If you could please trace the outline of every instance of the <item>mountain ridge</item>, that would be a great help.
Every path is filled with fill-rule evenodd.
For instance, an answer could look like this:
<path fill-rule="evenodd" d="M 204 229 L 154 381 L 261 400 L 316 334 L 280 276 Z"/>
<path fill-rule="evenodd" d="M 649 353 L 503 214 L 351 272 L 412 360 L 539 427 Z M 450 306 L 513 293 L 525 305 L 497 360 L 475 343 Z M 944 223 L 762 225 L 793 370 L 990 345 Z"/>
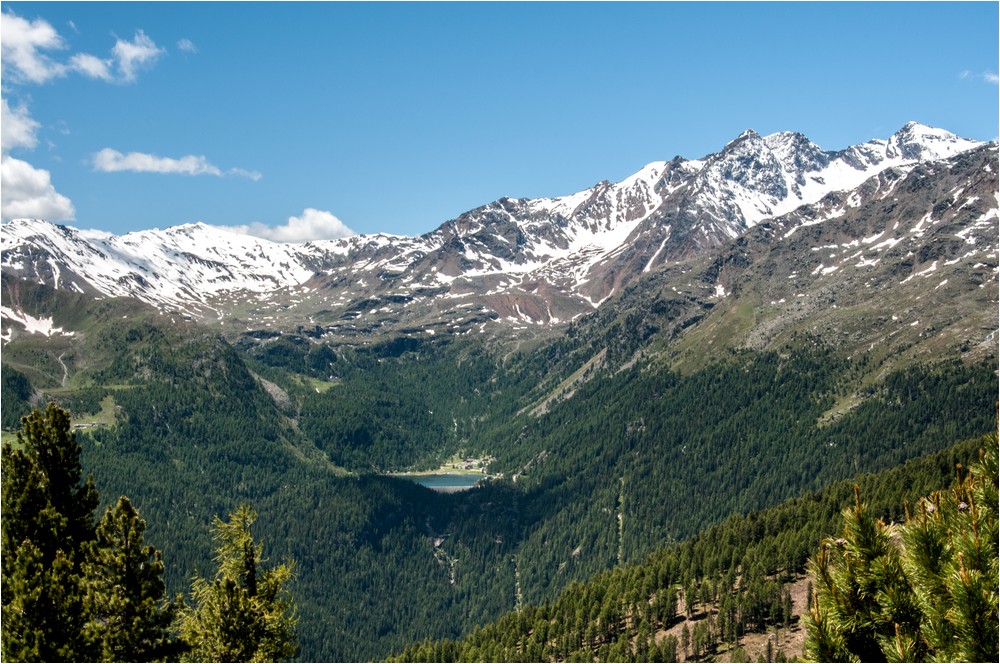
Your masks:
<path fill-rule="evenodd" d="M 3 270 L 6 274 L 100 297 L 132 296 L 161 309 L 208 321 L 230 321 L 249 328 L 258 319 L 275 323 L 281 318 L 335 329 L 344 334 L 379 330 L 460 332 L 558 327 L 590 312 L 642 276 L 670 264 L 719 249 L 762 222 L 817 203 L 834 191 L 850 191 L 889 169 L 909 170 L 918 164 L 949 158 L 986 145 L 911 122 L 888 139 L 878 139 L 837 151 L 824 151 L 798 132 L 780 132 L 763 137 L 748 129 L 718 152 L 699 159 L 652 162 L 619 183 L 605 182 L 568 196 L 532 199 L 505 197 L 469 211 L 416 238 L 379 234 L 295 244 L 273 242 L 197 223 L 121 235 L 57 226 L 38 220 L 16 220 L 3 225 Z"/>

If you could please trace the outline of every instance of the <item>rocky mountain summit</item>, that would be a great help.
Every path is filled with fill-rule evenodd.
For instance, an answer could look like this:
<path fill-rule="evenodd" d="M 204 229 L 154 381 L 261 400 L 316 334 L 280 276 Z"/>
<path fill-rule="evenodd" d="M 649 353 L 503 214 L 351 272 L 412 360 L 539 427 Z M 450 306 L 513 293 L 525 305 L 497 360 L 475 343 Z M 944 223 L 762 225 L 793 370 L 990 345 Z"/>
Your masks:
<path fill-rule="evenodd" d="M 197 224 L 117 235 L 19 219 L 2 226 L 2 270 L 7 279 L 22 279 L 98 297 L 127 296 L 206 322 L 218 321 L 233 331 L 306 326 L 323 334 L 351 337 L 381 331 L 416 334 L 525 330 L 559 326 L 580 317 L 651 275 L 664 273 L 680 279 L 694 263 L 720 263 L 716 280 L 697 298 L 722 298 L 746 279 L 738 255 L 752 246 L 758 261 L 769 251 L 775 268 L 786 282 L 847 279 L 846 274 L 887 273 L 900 282 L 950 267 L 996 282 L 997 146 L 963 139 L 944 131 L 911 122 L 890 137 L 833 152 L 825 151 L 801 134 L 784 132 L 762 137 L 749 129 L 719 151 L 699 159 L 653 162 L 619 183 L 602 182 L 574 195 L 543 199 L 501 199 L 468 212 L 417 238 L 379 234 L 299 244 L 281 244 Z M 25 318 L 5 296 L 4 339 Z M 797 296 L 774 286 L 775 300 Z"/>

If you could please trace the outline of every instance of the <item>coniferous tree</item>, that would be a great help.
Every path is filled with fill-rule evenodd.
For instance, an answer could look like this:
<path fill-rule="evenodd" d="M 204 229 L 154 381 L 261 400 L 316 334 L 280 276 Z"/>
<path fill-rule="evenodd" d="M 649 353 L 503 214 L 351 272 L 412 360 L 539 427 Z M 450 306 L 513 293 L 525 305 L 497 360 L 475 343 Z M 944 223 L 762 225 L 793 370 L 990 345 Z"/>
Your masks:
<path fill-rule="evenodd" d="M 729 661 L 734 663 L 741 662 L 749 662 L 749 657 L 745 650 L 742 646 L 736 645 L 730 653 Z"/>
<path fill-rule="evenodd" d="M 913 594 L 902 570 L 899 551 L 894 542 L 892 529 L 871 515 L 855 487 L 855 506 L 843 512 L 844 527 L 842 537 L 825 540 L 810 565 L 817 589 L 817 599 L 810 622 L 812 627 L 805 645 L 807 656 L 818 657 L 820 661 L 846 661 L 858 658 L 864 661 L 885 661 L 881 644 L 895 637 L 901 627 L 907 635 L 919 629 L 919 616 L 915 610 Z"/>
<path fill-rule="evenodd" d="M 80 573 L 84 546 L 94 535 L 94 511 L 99 500 L 92 479 L 82 480 L 79 445 L 71 429 L 69 413 L 52 403 L 44 412 L 36 410 L 22 419 L 22 429 L 17 435 L 17 447 L 5 444 L 2 451 L 2 488 L 3 522 L 0 552 L 2 560 L 2 653 L 5 659 L 53 661 L 90 659 L 91 655 L 83 634 L 83 597 Z"/>
<path fill-rule="evenodd" d="M 214 580 L 197 577 L 193 580 L 191 596 L 193 606 L 183 611 L 180 622 L 181 635 L 191 647 L 188 655 L 191 661 L 244 662 L 265 662 L 291 658 L 297 653 L 295 608 L 284 586 L 293 576 L 293 564 L 282 564 L 272 568 L 265 568 L 260 545 L 254 542 L 250 528 L 258 515 L 247 505 L 241 505 L 225 522 L 217 517 L 213 525 L 217 544 L 215 560 L 218 566 Z"/>
<path fill-rule="evenodd" d="M 3 630 L 2 641 L 3 659 L 9 661 L 84 661 L 91 658 L 82 633 L 80 578 L 72 559 L 60 549 L 52 560 L 47 561 L 41 550 L 30 540 L 25 540 L 18 549 L 5 581 L 5 604 L 3 608 Z"/>
<path fill-rule="evenodd" d="M 808 631 L 803 653 L 816 661 L 996 661 L 998 656 L 998 597 L 997 454 L 995 436 L 990 450 L 982 454 L 980 463 L 949 491 L 942 491 L 920 500 L 914 513 L 907 509 L 906 524 L 894 528 L 874 519 L 857 496 L 855 508 L 844 511 L 844 533 L 837 539 L 828 538 L 809 564 L 817 590 L 806 622 Z"/>
<path fill-rule="evenodd" d="M 996 438 L 992 450 L 981 454 L 980 463 L 950 490 L 935 493 L 928 499 L 922 499 L 901 530 L 903 567 L 912 584 L 922 618 L 919 644 L 940 661 L 995 661 L 998 657 L 998 525 L 998 486 Z M 897 648 L 900 654 L 921 649 L 900 639 Z"/>
<path fill-rule="evenodd" d="M 661 645 L 662 659 L 666 662 L 673 662 L 678 661 L 678 645 L 677 638 L 671 634 L 667 634 L 662 640 Z"/>
<path fill-rule="evenodd" d="M 93 643 L 102 660 L 132 662 L 175 659 L 179 652 L 179 641 L 171 635 L 170 628 L 180 606 L 179 598 L 173 602 L 165 602 L 164 566 L 160 552 L 152 546 L 144 545 L 143 535 L 145 524 L 127 497 L 122 496 L 114 507 L 109 507 L 96 530 L 96 538 L 89 547 L 89 554 L 83 566 L 85 588 L 84 607 L 88 620 L 84 628 L 86 635 Z"/>

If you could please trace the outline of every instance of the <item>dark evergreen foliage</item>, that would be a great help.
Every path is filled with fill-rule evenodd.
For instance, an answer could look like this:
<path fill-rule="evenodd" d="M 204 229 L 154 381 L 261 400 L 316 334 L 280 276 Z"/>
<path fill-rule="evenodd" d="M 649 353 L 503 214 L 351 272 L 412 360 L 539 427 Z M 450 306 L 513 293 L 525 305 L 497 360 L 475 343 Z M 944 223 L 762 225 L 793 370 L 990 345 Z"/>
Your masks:
<path fill-rule="evenodd" d="M 180 623 L 181 634 L 190 647 L 185 659 L 196 662 L 262 662 L 287 660 L 297 653 L 295 607 L 285 587 L 293 576 L 293 564 L 283 564 L 272 567 L 266 566 L 261 544 L 253 539 L 251 528 L 258 515 L 247 505 L 241 505 L 230 516 L 227 522 L 216 517 L 213 528 L 216 545 L 217 572 L 211 581 L 199 576 L 193 580 L 191 594 L 192 606 L 182 612 Z"/>
<path fill-rule="evenodd" d="M 93 645 L 101 661 L 137 662 L 175 660 L 184 649 L 183 644 L 173 635 L 172 624 L 181 605 L 179 598 L 167 603 L 163 579 L 164 565 L 159 551 L 144 543 L 145 523 L 126 496 L 122 496 L 114 506 L 108 508 L 97 527 L 94 540 L 89 543 L 86 559 L 83 565 L 84 609 L 87 621 L 84 627 L 85 636 Z"/>
<path fill-rule="evenodd" d="M 838 528 L 842 507 L 854 501 L 853 486 L 878 496 L 871 508 L 874 514 L 890 514 L 929 487 L 939 487 L 953 478 L 956 462 L 968 464 L 983 443 L 994 444 L 991 438 L 970 441 L 889 470 L 837 483 L 820 492 L 793 499 L 777 507 L 743 516 L 732 516 L 686 542 L 655 552 L 642 562 L 605 572 L 582 584 L 572 584 L 555 599 L 508 613 L 493 624 L 478 628 L 462 640 L 415 641 L 394 657 L 394 661 L 438 662 L 445 661 L 617 661 L 676 661 L 679 655 L 702 657 L 714 651 L 721 643 L 737 644 L 743 634 L 785 624 L 791 618 L 787 593 L 783 591 L 782 580 L 803 570 L 808 556 L 825 534 Z M 683 629 L 679 640 L 667 634 L 656 641 L 651 636 L 678 623 L 677 596 L 684 597 L 685 611 L 701 613 L 708 601 L 718 607 L 717 619 L 697 621 L 693 630 Z"/>
<path fill-rule="evenodd" d="M 3 363 L 0 367 L 0 425 L 5 430 L 16 430 L 20 425 L 20 419 L 31 411 L 30 401 L 33 393 L 33 389 L 27 376 Z"/>
<path fill-rule="evenodd" d="M 291 564 L 268 568 L 249 530 L 257 515 L 244 504 L 227 524 L 216 519 L 218 577 L 212 582 L 197 578 L 191 594 L 196 606 L 179 614 L 184 607 L 180 598 L 165 602 L 164 566 L 159 550 L 144 544 L 145 523 L 126 496 L 122 496 L 95 527 L 93 513 L 99 499 L 92 478 L 83 483 L 79 447 L 70 427 L 68 412 L 52 403 L 44 412 L 34 411 L 23 419 L 16 446 L 3 445 L 2 615 L 2 649 L 4 659 L 22 661 L 162 661 L 192 654 L 195 661 L 271 661 L 290 658 L 296 651 L 295 607 L 285 587 L 291 576 Z"/>
<path fill-rule="evenodd" d="M 699 531 L 732 515 L 752 513 L 866 470 L 884 469 L 995 427 L 996 376 L 990 363 L 917 365 L 875 382 L 856 407 L 830 419 L 837 400 L 851 397 L 862 364 L 808 343 L 776 353 L 722 352 L 715 364 L 684 375 L 647 362 L 582 370 L 581 339 L 540 346 L 539 350 L 500 357 L 474 343 L 413 341 L 332 350 L 304 332 L 296 342 L 277 336 L 253 338 L 238 350 L 216 335 L 181 333 L 140 320 L 109 329 L 97 340 L 110 359 L 76 399 L 82 409 L 111 394 L 118 409 L 118 424 L 82 435 L 84 463 L 108 496 L 129 495 L 148 521 L 147 537 L 163 545 L 167 591 L 184 593 L 195 571 L 211 569 L 209 522 L 238 503 L 249 502 L 269 517 L 257 524 L 274 557 L 296 559 L 299 575 L 288 585 L 300 604 L 300 657 L 309 660 L 364 660 L 382 657 L 424 637 L 458 639 L 518 606 L 550 603 L 566 588 L 678 542 L 699 543 Z M 488 470 L 501 476 L 465 494 L 439 495 L 407 481 L 373 475 L 346 476 L 339 464 L 361 471 L 430 467 L 458 450 L 495 456 Z M 724 596 L 724 574 L 705 586 L 706 569 L 733 569 L 728 549 L 716 547 L 677 565 L 684 571 L 649 606 L 664 619 L 686 608 L 686 597 Z M 752 574 L 740 588 L 740 602 L 713 632 L 722 634 L 785 620 L 779 580 Z M 804 529 L 779 547 L 754 538 L 736 562 L 751 569 L 798 568 L 823 533 Z M 626 619 L 618 606 L 607 604 L 602 622 L 573 616 L 597 635 Z M 786 527 L 750 516 L 744 527 L 754 536 Z M 572 375 L 582 380 L 543 404 L 554 388 Z M 628 644 L 611 639 L 599 645 L 617 657 Z M 345 443 L 354 432 L 369 443 L 357 448 Z"/>
<path fill-rule="evenodd" d="M 804 653 L 816 661 L 954 661 L 992 662 L 998 659 L 998 605 L 997 436 L 986 437 L 979 462 L 949 490 L 937 491 L 908 507 L 904 524 L 892 524 L 876 518 L 860 497 L 864 494 L 856 488 L 854 506 L 844 511 L 841 536 L 826 538 L 809 564 L 817 592 L 806 622 L 809 631 Z"/>
<path fill-rule="evenodd" d="M 51 403 L 45 411 L 35 411 L 22 419 L 22 430 L 17 433 L 17 448 L 5 443 L 2 452 L 2 494 L 3 516 L 0 555 L 2 559 L 2 650 L 4 659 L 27 661 L 90 660 L 91 651 L 83 633 L 84 614 L 81 569 L 87 543 L 94 538 L 94 511 L 99 501 L 92 479 L 83 480 L 79 446 L 70 428 L 68 413 Z"/>
<path fill-rule="evenodd" d="M 150 357 L 161 357 L 148 379 L 114 395 L 128 418 L 114 429 L 96 431 L 84 454 L 89 467 L 115 493 L 126 492 L 140 500 L 157 541 L 168 542 L 168 587 L 180 593 L 195 569 L 208 569 L 209 535 L 203 524 L 235 502 L 250 501 L 264 513 L 296 515 L 259 524 L 275 555 L 298 560 L 300 576 L 292 583 L 301 608 L 300 641 L 303 659 L 373 659 L 425 636 L 457 638 L 524 602 L 539 603 L 622 562 L 638 561 L 666 543 L 683 541 L 730 514 L 760 509 L 867 469 L 885 468 L 990 428 L 996 379 L 988 366 L 942 365 L 895 374 L 890 385 L 832 423 L 817 425 L 853 365 L 829 353 L 790 349 L 786 355 L 740 353 L 690 376 L 636 367 L 592 381 L 539 417 L 517 413 L 536 400 L 528 386 L 544 358 L 524 355 L 499 368 L 495 360 L 450 345 L 365 354 L 338 350 L 334 384 L 321 394 L 274 368 L 256 364 L 255 370 L 283 387 L 294 402 L 299 428 L 290 427 L 286 414 L 253 379 L 241 357 L 219 339 L 205 337 L 192 343 L 173 345 L 170 355 L 148 351 L 132 361 L 146 367 Z M 305 434 L 324 420 L 343 430 L 363 412 L 346 403 L 355 389 L 362 403 L 384 402 L 364 425 L 372 432 L 428 428 L 424 451 L 443 430 L 446 450 L 491 451 L 497 457 L 489 469 L 505 476 L 467 494 L 439 495 L 398 479 L 339 476 L 322 455 L 325 434 Z M 762 559 L 799 567 L 822 534 L 818 532 L 778 551 L 766 543 L 747 547 Z M 758 625 L 774 603 L 783 604 L 777 586 L 763 582 L 743 594 L 759 608 L 745 612 Z M 383 457 L 379 462 L 392 469 L 403 460 Z M 732 562 L 711 551 L 714 566 Z M 444 412 L 449 426 L 432 420 Z M 361 387 L 367 380 L 384 391 Z"/>

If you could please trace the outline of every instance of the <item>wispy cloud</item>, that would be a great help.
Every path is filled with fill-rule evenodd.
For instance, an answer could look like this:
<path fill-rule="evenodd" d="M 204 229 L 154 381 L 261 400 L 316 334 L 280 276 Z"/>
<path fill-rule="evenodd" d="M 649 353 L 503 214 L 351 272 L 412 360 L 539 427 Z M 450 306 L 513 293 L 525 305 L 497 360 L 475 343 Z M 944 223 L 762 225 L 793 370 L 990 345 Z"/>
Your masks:
<path fill-rule="evenodd" d="M 73 55 L 70 59 L 70 68 L 86 76 L 110 82 L 114 80 L 113 65 L 113 61 L 99 58 L 90 54 L 81 53 Z"/>
<path fill-rule="evenodd" d="M 974 73 L 969 70 L 964 70 L 959 75 L 960 78 L 964 80 L 969 79 L 978 79 L 990 84 L 996 85 L 1000 84 L 1000 77 L 997 73 L 988 70 L 978 74 Z"/>
<path fill-rule="evenodd" d="M 226 171 L 225 174 L 235 176 L 248 178 L 254 181 L 259 181 L 263 177 L 261 173 L 257 171 L 253 171 L 241 168 L 231 168 Z"/>
<path fill-rule="evenodd" d="M 221 170 L 207 161 L 206 157 L 190 155 L 182 157 L 178 159 L 137 152 L 132 152 L 125 154 L 110 148 L 104 148 L 93 156 L 93 165 L 96 170 L 102 172 L 126 172 L 163 173 L 193 175 L 201 175 L 205 174 L 218 176 L 222 174 Z"/>
<path fill-rule="evenodd" d="M 108 58 L 103 58 L 87 53 L 63 54 L 69 46 L 52 25 L 43 19 L 27 20 L 10 11 L 4 11 L 0 23 L 0 59 L 4 81 L 4 95 L 0 120 L 2 147 L 0 154 L 0 185 L 3 191 L 1 215 L 4 220 L 19 217 L 33 217 L 56 221 L 67 221 L 75 219 L 75 209 L 69 198 L 57 192 L 52 182 L 51 173 L 9 155 L 10 150 L 23 149 L 31 150 L 37 147 L 39 123 L 32 118 L 24 104 L 11 109 L 6 98 L 10 85 L 42 84 L 73 73 L 111 83 L 133 83 L 143 69 L 148 68 L 165 52 L 140 29 L 131 40 L 116 38 Z M 131 156 L 107 154 L 103 157 L 108 165 L 128 163 Z M 260 178 L 258 174 L 243 171 L 237 175 Z M 79 32 L 71 21 L 68 25 L 73 32 Z M 190 166 L 185 162 L 180 166 L 198 168 L 198 163 Z M 154 161 L 151 166 L 165 166 Z"/>
<path fill-rule="evenodd" d="M 289 217 L 287 223 L 279 226 L 269 226 L 259 222 L 236 226 L 220 226 L 219 228 L 233 232 L 262 238 L 277 242 L 299 243 L 308 241 L 338 239 L 352 236 L 357 234 L 330 212 L 307 207 L 300 216 Z"/>
<path fill-rule="evenodd" d="M 113 83 L 131 83 L 136 80 L 139 71 L 152 65 L 165 51 L 154 43 L 143 31 L 139 30 L 131 41 L 118 38 L 112 50 L 112 57 L 103 59 L 90 54 L 80 53 L 71 57 L 69 66 L 72 70 L 89 77 Z"/>
<path fill-rule="evenodd" d="M 183 52 L 192 53 L 198 53 L 198 48 L 190 39 L 184 38 L 178 41 L 176 45 L 178 49 Z"/>
<path fill-rule="evenodd" d="M 116 37 L 109 57 L 103 58 L 87 53 L 74 53 L 64 62 L 53 58 L 48 52 L 67 49 L 67 43 L 52 26 L 43 19 L 27 20 L 11 12 L 4 12 L 0 40 L 2 51 L 3 74 L 16 83 L 42 83 L 75 72 L 88 77 L 112 83 L 131 83 L 135 81 L 140 71 L 152 65 L 165 51 L 140 29 L 131 40 Z"/>
<path fill-rule="evenodd" d="M 26 106 L 22 105 L 11 110 L 6 99 L 1 99 L 0 104 L 0 138 L 0 149 L 4 155 L 11 150 L 22 148 L 34 149 L 38 142 L 36 132 L 40 125 L 30 115 Z"/>
<path fill-rule="evenodd" d="M 95 170 L 108 173 L 123 172 L 220 176 L 229 175 L 248 178 L 257 181 L 263 176 L 258 172 L 239 168 L 234 168 L 224 171 L 207 160 L 204 156 L 188 155 L 179 158 L 163 157 L 148 153 L 132 152 L 125 154 L 111 148 L 105 148 L 93 155 L 92 164 Z"/>
<path fill-rule="evenodd" d="M 123 81 L 128 82 L 134 81 L 139 70 L 154 63 L 164 51 L 155 44 L 142 30 L 138 30 L 131 41 L 117 39 L 112 51 L 119 72 Z"/>

